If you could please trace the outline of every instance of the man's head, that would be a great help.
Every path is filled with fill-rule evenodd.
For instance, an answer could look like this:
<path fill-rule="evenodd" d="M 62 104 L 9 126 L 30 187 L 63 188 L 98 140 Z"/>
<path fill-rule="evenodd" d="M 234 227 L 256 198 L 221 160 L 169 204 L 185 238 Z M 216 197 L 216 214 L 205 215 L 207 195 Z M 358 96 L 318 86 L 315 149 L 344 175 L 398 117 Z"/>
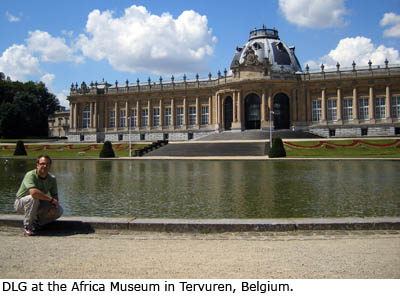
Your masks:
<path fill-rule="evenodd" d="M 36 166 L 37 164 L 37 172 L 39 176 L 43 178 L 47 177 L 48 173 L 50 170 L 52 162 L 51 158 L 47 155 L 40 155 L 37 159 Z"/>

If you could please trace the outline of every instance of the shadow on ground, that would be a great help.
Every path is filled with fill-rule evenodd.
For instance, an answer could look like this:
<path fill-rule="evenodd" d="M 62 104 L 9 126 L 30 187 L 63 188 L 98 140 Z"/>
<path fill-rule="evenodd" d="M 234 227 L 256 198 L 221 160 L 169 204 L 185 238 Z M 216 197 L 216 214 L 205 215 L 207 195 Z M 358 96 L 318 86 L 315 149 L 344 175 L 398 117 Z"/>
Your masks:
<path fill-rule="evenodd" d="M 39 236 L 69 236 L 81 234 L 90 234 L 95 232 L 94 228 L 88 223 L 76 220 L 77 221 L 56 221 L 44 226 L 42 230 L 38 231 L 36 235 Z"/>

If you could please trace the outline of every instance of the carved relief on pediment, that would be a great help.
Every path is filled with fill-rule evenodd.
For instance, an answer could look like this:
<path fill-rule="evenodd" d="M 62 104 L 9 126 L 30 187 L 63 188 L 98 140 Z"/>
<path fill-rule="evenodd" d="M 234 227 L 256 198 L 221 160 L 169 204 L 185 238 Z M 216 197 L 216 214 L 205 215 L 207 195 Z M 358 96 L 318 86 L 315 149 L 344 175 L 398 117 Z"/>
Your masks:
<path fill-rule="evenodd" d="M 259 60 L 258 62 L 258 57 L 255 52 L 250 46 L 246 51 L 244 55 L 244 60 L 243 64 L 247 66 L 256 66 L 260 64 Z"/>

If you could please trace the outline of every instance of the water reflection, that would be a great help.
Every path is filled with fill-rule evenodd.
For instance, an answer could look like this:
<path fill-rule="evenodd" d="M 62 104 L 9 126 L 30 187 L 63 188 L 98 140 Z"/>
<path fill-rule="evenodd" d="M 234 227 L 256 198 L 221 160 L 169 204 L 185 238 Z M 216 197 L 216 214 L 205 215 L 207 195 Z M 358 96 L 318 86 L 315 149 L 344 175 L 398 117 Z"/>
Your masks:
<path fill-rule="evenodd" d="M 400 198 L 398 194 L 400 187 L 400 162 L 392 161 L 295 161 L 288 162 L 226 161 L 101 161 L 84 161 L 80 160 L 66 161 L 59 160 L 54 162 L 52 169 L 58 180 L 59 192 L 66 215 L 81 216 L 119 216 L 161 218 L 273 218 L 308 217 L 367 216 L 400 216 Z M 34 167 L 34 161 L 10 160 L 7 165 L 0 166 L 0 213 L 13 213 L 13 203 L 16 192 L 25 172 Z"/>

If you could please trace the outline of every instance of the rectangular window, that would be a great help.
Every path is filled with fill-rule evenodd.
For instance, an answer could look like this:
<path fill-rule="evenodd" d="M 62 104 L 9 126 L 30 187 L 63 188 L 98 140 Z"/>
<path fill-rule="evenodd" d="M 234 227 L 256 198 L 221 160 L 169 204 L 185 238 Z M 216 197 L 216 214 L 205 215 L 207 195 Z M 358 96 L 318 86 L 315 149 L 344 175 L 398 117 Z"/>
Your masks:
<path fill-rule="evenodd" d="M 343 102 L 343 119 L 346 120 L 352 120 L 353 116 L 353 99 L 344 99 Z"/>
<path fill-rule="evenodd" d="M 368 120 L 369 118 L 369 99 L 367 98 L 360 98 L 359 101 L 359 119 L 362 120 Z"/>
<path fill-rule="evenodd" d="M 160 126 L 160 109 L 158 108 L 154 108 L 153 111 L 153 126 L 156 127 Z"/>
<path fill-rule="evenodd" d="M 385 102 L 385 97 L 378 97 L 380 98 L 375 98 L 375 119 L 385 119 L 386 116 L 385 111 L 386 107 Z"/>
<path fill-rule="evenodd" d="M 142 109 L 142 115 L 141 119 L 142 127 L 147 127 L 149 122 L 148 119 L 148 109 Z"/>
<path fill-rule="evenodd" d="M 89 107 L 86 107 L 83 111 L 83 127 L 84 129 L 88 129 L 90 126 L 90 111 Z"/>
<path fill-rule="evenodd" d="M 392 101 L 391 99 L 392 105 L 392 118 L 396 119 L 400 119 L 400 96 L 392 96 Z"/>
<path fill-rule="evenodd" d="M 201 109 L 201 125 L 208 125 L 209 114 L 208 107 L 209 106 L 202 106 Z"/>
<path fill-rule="evenodd" d="M 327 101 L 328 108 L 327 109 L 327 113 L 328 121 L 336 121 L 337 119 L 337 100 L 335 99 L 331 99 Z"/>
<path fill-rule="evenodd" d="M 182 107 L 177 107 L 176 110 L 176 125 L 179 126 L 183 126 L 184 120 L 184 108 Z"/>
<path fill-rule="evenodd" d="M 171 108 L 167 107 L 169 108 L 165 108 L 164 110 L 164 114 L 165 126 L 171 126 L 172 122 L 171 121 Z"/>
<path fill-rule="evenodd" d="M 134 109 L 132 110 L 131 111 L 130 127 L 132 128 L 134 128 L 138 125 L 136 125 L 137 121 L 137 111 L 138 110 Z"/>
<path fill-rule="evenodd" d="M 312 120 L 313 122 L 317 122 L 321 120 L 321 113 L 322 115 L 321 106 L 321 100 L 313 100 L 312 103 Z"/>
<path fill-rule="evenodd" d="M 109 114 L 109 128 L 115 128 L 115 111 L 110 111 Z"/>
<path fill-rule="evenodd" d="M 195 125 L 196 123 L 196 107 L 194 106 L 189 106 L 189 111 L 188 115 L 189 125 Z"/>
<path fill-rule="evenodd" d="M 126 127 L 126 110 L 120 110 L 120 125 L 118 125 L 122 128 Z"/>

